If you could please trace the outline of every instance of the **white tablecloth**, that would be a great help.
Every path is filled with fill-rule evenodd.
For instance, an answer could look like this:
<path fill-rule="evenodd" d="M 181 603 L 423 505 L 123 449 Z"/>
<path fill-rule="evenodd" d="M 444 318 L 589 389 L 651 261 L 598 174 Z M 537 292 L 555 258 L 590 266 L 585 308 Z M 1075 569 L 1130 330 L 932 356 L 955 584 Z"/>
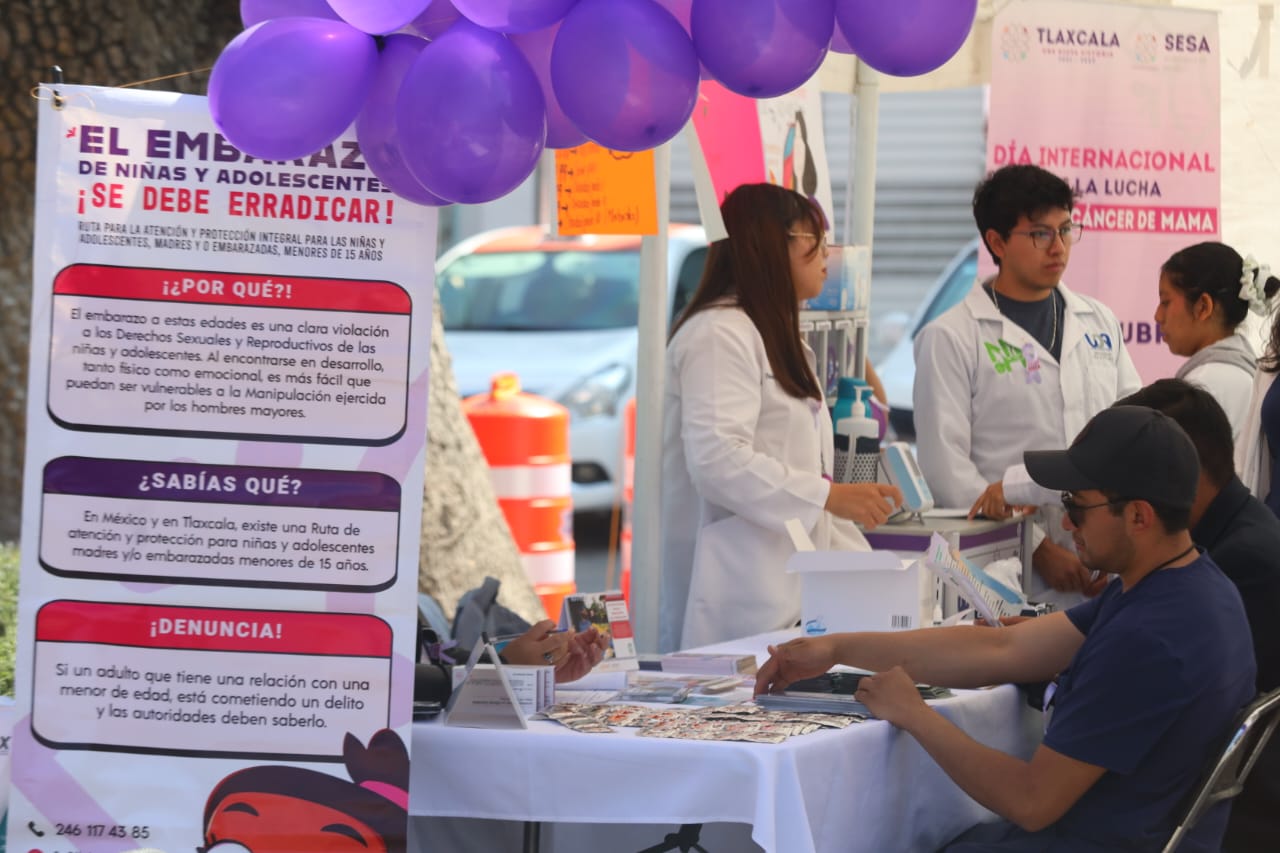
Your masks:
<path fill-rule="evenodd" d="M 955 786 L 911 737 L 882 721 L 866 721 L 841 730 L 799 736 L 777 745 L 639 738 L 628 728 L 609 735 L 583 735 L 551 722 L 532 721 L 528 730 L 503 731 L 449 727 L 434 721 L 413 726 L 411 814 L 555 822 L 676 824 L 723 822 L 750 824 L 752 840 L 769 853 L 819 853 L 823 851 L 930 851 L 971 825 L 992 817 Z M 988 690 L 958 691 L 956 697 L 933 703 L 940 712 L 978 740 L 1007 752 L 1029 757 L 1039 739 L 1040 717 L 1011 685 Z M 794 635 L 785 632 L 730 642 L 702 650 L 763 653 L 764 644 Z"/>

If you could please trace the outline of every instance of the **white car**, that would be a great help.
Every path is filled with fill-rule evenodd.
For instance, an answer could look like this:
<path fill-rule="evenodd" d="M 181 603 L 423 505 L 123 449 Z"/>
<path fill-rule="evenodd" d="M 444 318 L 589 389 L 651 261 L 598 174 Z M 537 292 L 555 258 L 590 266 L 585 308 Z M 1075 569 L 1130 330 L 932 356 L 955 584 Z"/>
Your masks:
<path fill-rule="evenodd" d="M 509 370 L 519 376 L 522 390 L 559 402 L 570 411 L 570 451 L 572 458 L 572 498 L 575 511 L 605 511 L 621 498 L 624 407 L 634 393 L 638 346 L 639 236 L 549 237 L 542 227 L 530 226 L 489 231 L 463 241 L 442 255 L 435 268 L 447 342 L 460 392 L 464 397 L 489 391 L 492 375 Z M 668 273 L 672 315 L 684 306 L 701 278 L 707 250 L 706 233 L 698 226 L 673 225 L 669 233 Z"/>
<path fill-rule="evenodd" d="M 907 326 L 907 331 L 883 360 L 874 367 L 884 386 L 890 410 L 890 425 L 901 440 L 914 441 L 915 433 L 913 417 L 913 391 L 915 368 L 913 344 L 916 336 L 925 325 L 964 299 L 977 278 L 978 252 L 983 246 L 976 237 L 956 252 L 926 294 Z"/>

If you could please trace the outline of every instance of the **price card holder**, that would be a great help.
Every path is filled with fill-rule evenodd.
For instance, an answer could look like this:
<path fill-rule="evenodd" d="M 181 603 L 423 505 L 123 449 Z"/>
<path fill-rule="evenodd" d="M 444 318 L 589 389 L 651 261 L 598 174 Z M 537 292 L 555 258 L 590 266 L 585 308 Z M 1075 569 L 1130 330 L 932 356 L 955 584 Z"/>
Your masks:
<path fill-rule="evenodd" d="M 503 664 L 492 644 L 486 640 L 474 649 L 466 665 L 467 672 L 463 681 L 451 694 L 446 713 L 445 725 L 484 728 L 507 729 L 527 729 L 527 719 L 516 699 Z M 476 665 L 482 653 L 486 653 L 492 663 L 491 667 L 478 668 Z"/>

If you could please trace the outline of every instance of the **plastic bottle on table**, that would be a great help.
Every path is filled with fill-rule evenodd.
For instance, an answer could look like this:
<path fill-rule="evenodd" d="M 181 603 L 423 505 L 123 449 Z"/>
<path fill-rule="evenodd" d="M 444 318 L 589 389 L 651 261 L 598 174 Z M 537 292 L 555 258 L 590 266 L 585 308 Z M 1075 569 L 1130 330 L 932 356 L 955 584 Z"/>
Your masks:
<path fill-rule="evenodd" d="M 876 478 L 875 463 L 878 458 L 880 428 L 872 413 L 870 405 L 871 388 L 863 379 L 843 376 L 839 381 L 837 399 L 833 412 L 835 449 L 834 479 L 838 482 L 873 482 Z"/>

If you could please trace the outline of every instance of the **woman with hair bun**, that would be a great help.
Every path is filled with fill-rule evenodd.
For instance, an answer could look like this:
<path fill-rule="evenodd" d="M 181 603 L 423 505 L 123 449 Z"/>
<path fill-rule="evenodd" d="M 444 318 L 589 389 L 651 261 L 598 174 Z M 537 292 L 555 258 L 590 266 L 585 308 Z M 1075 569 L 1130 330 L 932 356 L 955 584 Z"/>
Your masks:
<path fill-rule="evenodd" d="M 1253 348 L 1239 328 L 1250 311 L 1265 317 L 1272 298 L 1280 287 L 1280 282 L 1249 258 L 1243 258 L 1236 250 L 1220 242 L 1201 242 L 1178 251 L 1162 265 L 1159 283 L 1159 302 L 1154 318 L 1172 354 L 1188 357 L 1175 376 L 1208 390 L 1225 411 L 1232 426 L 1233 439 L 1238 439 L 1247 420 L 1258 361 Z"/>

